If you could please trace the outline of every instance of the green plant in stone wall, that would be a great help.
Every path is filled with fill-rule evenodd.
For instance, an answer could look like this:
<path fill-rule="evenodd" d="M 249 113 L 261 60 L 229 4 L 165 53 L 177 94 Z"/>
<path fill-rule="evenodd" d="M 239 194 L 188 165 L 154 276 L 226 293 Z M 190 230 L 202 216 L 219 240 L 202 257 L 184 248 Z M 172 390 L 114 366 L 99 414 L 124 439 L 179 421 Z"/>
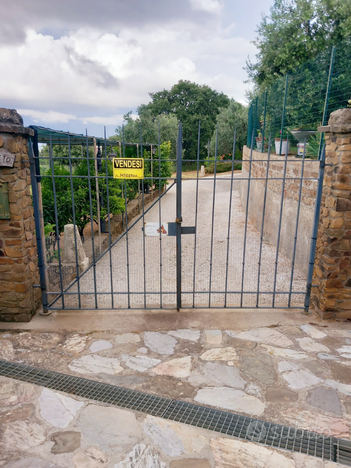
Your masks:
<path fill-rule="evenodd" d="M 88 173 L 88 163 L 86 159 L 78 161 L 72 174 L 79 177 L 73 177 L 73 190 L 75 214 L 75 222 L 78 228 L 80 235 L 83 235 L 84 228 L 90 221 L 89 180 L 87 177 Z M 54 172 L 55 176 L 56 200 L 56 205 L 58 220 L 58 228 L 60 233 L 64 231 L 64 226 L 73 222 L 72 197 L 70 174 L 69 168 L 58 163 L 54 163 Z M 55 204 L 52 180 L 51 177 L 42 177 L 42 192 L 44 219 L 45 224 L 56 224 L 55 217 Z M 118 214 L 124 211 L 125 207 L 125 202 L 121 195 L 121 181 L 113 179 L 109 179 L 109 199 L 110 213 L 114 215 Z M 97 201 L 95 185 L 95 178 L 90 179 L 91 195 L 91 206 L 94 222 L 97 222 Z M 99 178 L 99 186 L 100 192 L 105 200 L 107 199 L 107 186 L 105 177 Z M 107 215 L 107 202 L 105 205 L 100 207 L 100 216 L 103 220 Z M 95 162 L 92 158 L 89 162 L 90 173 L 91 177 L 95 175 Z M 102 159 L 101 177 L 106 175 L 106 161 Z M 108 175 L 112 177 L 112 163 L 107 160 L 107 167 Z M 51 168 L 44 174 L 51 176 Z"/>

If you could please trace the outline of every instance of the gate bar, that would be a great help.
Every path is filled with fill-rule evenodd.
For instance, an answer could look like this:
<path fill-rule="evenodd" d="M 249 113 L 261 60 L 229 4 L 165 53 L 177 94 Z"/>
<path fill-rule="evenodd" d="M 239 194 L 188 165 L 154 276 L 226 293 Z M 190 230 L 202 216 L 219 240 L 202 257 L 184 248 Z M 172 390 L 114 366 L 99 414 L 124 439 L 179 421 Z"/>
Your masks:
<path fill-rule="evenodd" d="M 182 212 L 182 124 L 180 121 L 178 131 L 177 152 L 176 175 L 176 222 L 177 226 L 176 245 L 177 253 L 176 251 L 177 277 L 176 285 L 177 289 L 177 310 L 179 311 L 181 307 L 181 262 L 182 258 L 181 245 L 181 234 Z"/>
<path fill-rule="evenodd" d="M 130 281 L 129 260 L 129 252 L 128 231 L 128 223 L 127 202 L 127 189 L 126 180 L 124 180 L 125 198 L 125 210 L 126 230 L 126 249 L 127 269 L 127 284 L 128 304 L 128 308 L 130 308 Z"/>
<path fill-rule="evenodd" d="M 230 238 L 231 218 L 232 204 L 234 173 L 236 144 L 236 136 L 237 130 L 236 126 L 234 131 L 233 150 L 232 157 L 231 180 L 230 192 L 229 207 L 228 221 L 227 244 L 226 267 L 225 291 L 224 307 L 228 306 L 227 305 L 227 291 L 228 279 L 229 257 Z"/>
<path fill-rule="evenodd" d="M 271 147 L 271 136 L 270 134 L 269 140 L 269 144 L 268 148 L 266 173 L 265 188 L 263 205 L 262 218 L 261 230 L 260 243 L 259 255 L 258 268 L 257 294 L 256 303 L 256 307 L 259 308 L 260 280 L 261 267 L 262 253 L 263 239 L 264 231 L 265 211 L 266 209 L 267 191 L 269 172 L 269 166 Z"/>
<path fill-rule="evenodd" d="M 62 304 L 63 310 L 65 307 L 63 291 L 63 287 L 62 264 L 61 256 L 60 241 L 60 234 L 58 224 L 57 198 L 56 190 L 56 186 L 54 170 L 54 162 L 52 158 L 53 154 L 52 149 L 52 139 L 50 133 L 50 138 L 49 155 L 50 159 L 49 160 L 51 171 L 54 200 L 55 222 L 55 226 L 56 240 L 58 248 L 59 273 L 60 279 L 60 284 Z"/>
<path fill-rule="evenodd" d="M 146 310 L 146 249 L 145 234 L 143 230 L 143 271 L 144 297 L 144 307 Z M 145 188 L 144 183 L 144 179 L 142 179 L 142 216 L 143 228 L 144 230 L 145 224 L 145 213 L 144 196 L 144 192 Z M 140 141 L 141 153 L 141 157 L 143 157 L 143 151 L 142 130 L 142 125 L 140 122 Z M 140 219 L 140 215 L 139 218 L 137 219 Z"/>
<path fill-rule="evenodd" d="M 209 288 L 209 307 L 211 307 L 211 292 L 212 274 L 213 252 L 213 241 L 214 229 L 215 207 L 216 183 L 217 158 L 218 146 L 218 124 L 217 126 L 216 135 L 215 150 L 215 154 L 214 175 L 213 193 L 212 214 L 211 236 L 211 242 L 210 263 L 210 267 Z"/>
<path fill-rule="evenodd" d="M 291 304 L 291 296 L 293 284 L 294 270 L 295 264 L 296 250 L 298 234 L 299 220 L 301 201 L 303 181 L 304 167 L 305 159 L 306 141 L 307 143 L 306 138 L 304 141 L 304 146 L 302 162 L 301 173 L 301 177 L 299 189 L 298 204 L 296 222 L 294 242 L 293 256 L 292 261 L 292 266 L 290 282 L 290 288 L 289 293 L 288 306 L 292 305 Z"/>
<path fill-rule="evenodd" d="M 274 280 L 273 293 L 272 306 L 274 309 L 275 305 L 275 296 L 276 290 L 277 274 L 278 266 L 279 252 L 281 232 L 281 228 L 283 212 L 284 199 L 285 185 L 286 178 L 287 162 L 288 157 L 289 137 L 287 140 L 285 159 L 284 164 L 284 168 L 282 186 L 281 202 L 280 211 L 277 242 L 276 252 L 275 269 Z"/>
<path fill-rule="evenodd" d="M 72 205 L 72 212 L 74 233 L 75 251 L 76 269 L 77 275 L 77 279 L 78 283 L 77 284 L 78 298 L 79 308 L 81 308 L 80 284 L 79 279 L 80 272 L 79 267 L 77 247 L 76 221 L 74 190 L 72 174 L 72 160 L 71 156 L 70 135 L 69 131 L 67 135 L 68 141 L 68 155 L 69 161 L 70 181 L 71 195 Z"/>
<path fill-rule="evenodd" d="M 196 286 L 195 288 L 196 282 L 196 258 L 197 236 L 197 232 L 196 234 L 197 229 L 198 207 L 198 200 L 199 178 L 199 165 L 200 145 L 201 125 L 201 121 L 199 121 L 198 131 L 198 135 L 197 158 L 197 173 L 196 190 L 195 213 L 195 227 L 194 250 L 194 255 L 193 278 L 193 307 L 195 307 L 195 292 Z"/>
<path fill-rule="evenodd" d="M 240 308 L 244 307 L 243 306 L 243 290 L 244 286 L 245 264 L 246 247 L 247 235 L 248 216 L 249 206 L 249 201 L 250 191 L 251 177 L 252 163 L 253 147 L 254 135 L 254 131 L 253 129 L 252 133 L 250 153 L 249 170 L 248 181 L 247 189 L 246 206 L 245 224 L 244 235 L 243 257 L 242 266 L 241 292 L 240 303 Z"/>
<path fill-rule="evenodd" d="M 95 306 L 96 310 L 98 307 L 97 298 L 96 275 L 96 264 L 95 257 L 94 234 L 94 225 L 92 207 L 92 202 L 91 181 L 90 166 L 89 147 L 87 129 L 86 131 L 86 147 L 87 159 L 88 181 L 89 192 L 90 214 L 91 227 L 92 245 L 93 268 L 94 287 L 95 297 Z"/>
<path fill-rule="evenodd" d="M 161 191 L 161 142 L 160 127 L 160 123 L 158 120 L 158 144 L 159 164 L 159 168 L 158 166 L 159 172 L 159 225 L 161 229 L 162 222 Z M 160 228 L 159 242 L 160 258 L 160 308 L 162 308 L 162 232 Z"/>
<path fill-rule="evenodd" d="M 31 180 L 32 188 L 32 192 L 34 211 L 35 227 L 37 244 L 38 262 L 39 271 L 40 277 L 40 285 L 42 296 L 43 314 L 48 314 L 47 287 L 46 283 L 45 270 L 44 255 L 42 241 L 41 223 L 40 221 L 39 202 L 38 189 L 36 177 L 36 172 L 34 156 L 33 143 L 31 139 L 29 139 L 28 142 L 30 166 Z"/>
<path fill-rule="evenodd" d="M 109 191 L 108 167 L 107 147 L 106 134 L 106 125 L 104 128 L 104 143 L 105 155 L 106 183 L 107 205 L 108 220 L 109 242 L 109 246 L 110 248 L 112 243 L 111 233 L 110 214 Z M 114 308 L 114 302 L 113 291 L 114 293 L 113 284 L 113 276 L 112 257 L 112 253 L 111 248 L 109 249 L 110 271 L 111 293 L 111 307 Z M 100 254 L 101 256 L 101 251 Z"/>
<path fill-rule="evenodd" d="M 316 245 L 319 224 L 320 214 L 322 195 L 324 176 L 325 162 L 326 151 L 325 150 L 325 145 L 324 145 L 321 156 L 320 161 L 318 184 L 316 196 L 316 200 L 314 220 L 311 242 L 309 265 L 307 280 L 307 287 L 305 299 L 304 308 L 305 313 L 308 313 L 309 309 L 312 285 L 313 271 L 315 259 Z"/>

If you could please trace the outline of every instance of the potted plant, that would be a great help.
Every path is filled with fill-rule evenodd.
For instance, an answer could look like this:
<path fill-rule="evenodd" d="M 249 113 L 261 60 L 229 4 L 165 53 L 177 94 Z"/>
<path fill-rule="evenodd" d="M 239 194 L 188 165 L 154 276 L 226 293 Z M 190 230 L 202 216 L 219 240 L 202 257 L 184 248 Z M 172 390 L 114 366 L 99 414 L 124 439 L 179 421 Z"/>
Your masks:
<path fill-rule="evenodd" d="M 286 139 L 284 137 L 282 141 L 281 140 L 281 131 L 278 132 L 280 133 L 276 133 L 275 140 L 275 150 L 277 155 L 284 155 L 287 153 L 289 153 L 290 147 L 290 142 Z M 282 147 L 280 152 L 280 147 L 281 143 L 282 142 Z"/>

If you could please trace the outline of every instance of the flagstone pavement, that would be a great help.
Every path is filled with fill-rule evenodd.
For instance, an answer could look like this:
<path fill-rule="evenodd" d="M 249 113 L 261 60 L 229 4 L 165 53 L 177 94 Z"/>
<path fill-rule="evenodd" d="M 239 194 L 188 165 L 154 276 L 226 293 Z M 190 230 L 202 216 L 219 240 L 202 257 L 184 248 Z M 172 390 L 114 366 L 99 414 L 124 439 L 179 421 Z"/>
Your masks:
<path fill-rule="evenodd" d="M 315 322 L 307 317 L 304 324 L 284 325 L 248 329 L 243 331 L 183 329 L 121 333 L 98 331 L 88 333 L 5 330 L 0 333 L 0 359 L 27 364 L 168 397 L 209 406 L 269 421 L 350 439 L 351 407 L 351 327 L 349 323 Z M 227 468 L 231 467 L 250 468 L 336 468 L 340 465 L 296 453 L 272 449 L 256 443 L 242 441 L 213 432 L 122 409 L 0 376 L 0 466 L 8 468 L 106 468 Z"/>

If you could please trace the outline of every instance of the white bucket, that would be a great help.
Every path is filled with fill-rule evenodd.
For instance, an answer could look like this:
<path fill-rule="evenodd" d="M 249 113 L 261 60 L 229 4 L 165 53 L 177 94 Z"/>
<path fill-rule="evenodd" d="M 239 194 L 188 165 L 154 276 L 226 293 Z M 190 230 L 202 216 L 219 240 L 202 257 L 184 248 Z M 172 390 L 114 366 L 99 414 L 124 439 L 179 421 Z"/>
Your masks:
<path fill-rule="evenodd" d="M 281 155 L 283 156 L 287 153 L 285 152 L 289 153 L 290 147 L 290 141 L 289 143 L 286 139 L 285 142 L 283 139 L 282 144 L 282 148 Z M 275 142 L 275 146 L 276 154 L 280 155 L 280 140 L 276 140 Z"/>
<path fill-rule="evenodd" d="M 303 156 L 305 149 L 305 143 L 303 142 L 299 142 L 297 145 L 297 155 L 299 156 Z"/>

